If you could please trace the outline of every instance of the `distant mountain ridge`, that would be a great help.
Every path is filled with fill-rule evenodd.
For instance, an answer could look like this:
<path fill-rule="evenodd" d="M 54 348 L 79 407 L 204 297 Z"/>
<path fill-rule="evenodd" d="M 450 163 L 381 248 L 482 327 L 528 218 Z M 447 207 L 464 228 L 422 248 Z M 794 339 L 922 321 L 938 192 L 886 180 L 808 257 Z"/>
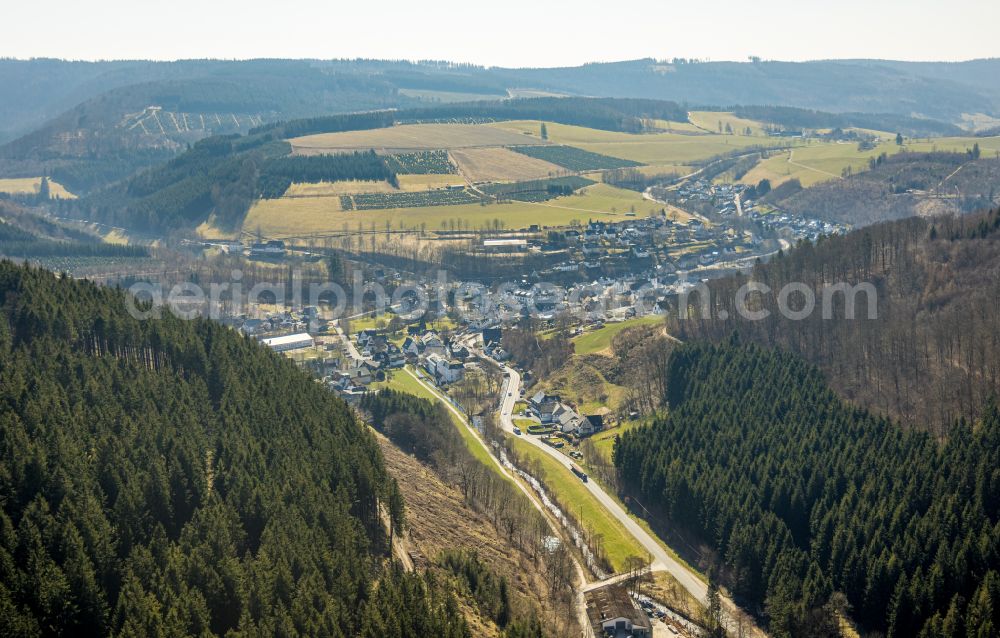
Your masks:
<path fill-rule="evenodd" d="M 45 59 L 0 60 L 0 86 L 17 87 L 0 106 L 0 140 L 24 134 L 77 105 L 116 89 L 143 84 L 199 81 L 210 85 L 238 81 L 276 88 L 299 84 L 293 99 L 281 99 L 271 104 L 283 119 L 373 107 L 356 95 L 350 104 L 330 95 L 332 86 L 322 80 L 351 78 L 364 87 L 363 94 L 387 107 L 412 103 L 412 98 L 398 94 L 399 88 L 502 96 L 513 87 L 599 97 L 630 97 L 673 100 L 694 104 L 786 105 L 835 112 L 882 112 L 958 121 L 962 113 L 980 112 L 1000 116 L 1000 58 L 951 63 L 856 60 L 724 62 L 661 61 L 646 59 L 569 67 L 522 69 L 492 68 L 447 63 L 364 60 L 255 60 L 114 61 L 86 62 Z M 256 99 L 246 96 L 245 107 Z"/>
<path fill-rule="evenodd" d="M 772 124 L 818 128 L 847 125 L 890 130 L 918 136 L 960 134 L 957 124 L 988 128 L 1000 125 L 1000 59 L 955 63 L 914 63 L 866 60 L 801 62 L 710 62 L 639 60 L 545 69 L 506 69 L 447 63 L 367 60 L 217 60 L 76 62 L 46 59 L 20 60 L 0 59 L 0 87 L 9 88 L 0 109 L 0 175 L 7 177 L 55 175 L 75 193 L 85 193 L 168 159 L 205 136 L 246 132 L 273 122 L 383 109 L 447 110 L 448 102 L 476 100 L 500 100 L 512 95 L 553 95 L 664 101 L 672 103 L 671 119 L 684 119 L 687 109 L 739 110 L 770 114 Z"/>

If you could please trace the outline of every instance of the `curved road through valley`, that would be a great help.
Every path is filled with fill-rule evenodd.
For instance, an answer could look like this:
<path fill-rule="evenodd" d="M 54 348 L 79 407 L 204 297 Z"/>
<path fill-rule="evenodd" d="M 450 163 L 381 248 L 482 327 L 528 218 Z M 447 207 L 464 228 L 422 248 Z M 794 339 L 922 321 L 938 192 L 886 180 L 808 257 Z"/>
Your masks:
<path fill-rule="evenodd" d="M 698 577 L 695 572 L 671 556 L 657 540 L 637 523 L 616 500 L 594 481 L 589 480 L 583 485 L 621 524 L 643 547 L 653 558 L 651 569 L 655 571 L 668 571 L 697 601 L 705 601 L 707 597 L 707 584 Z M 521 378 L 518 372 L 509 366 L 502 366 L 506 375 L 502 390 L 500 409 L 500 421 L 502 429 L 514 435 L 513 408 L 519 397 L 521 386 Z M 523 439 L 554 458 L 568 468 L 569 462 L 564 454 L 542 442 L 539 437 L 532 436 L 525 433 L 521 435 Z M 736 606 L 730 598 L 722 596 L 722 600 L 727 624 L 731 626 L 736 623 L 732 620 L 738 612 Z M 755 626 L 752 630 L 754 636 L 766 636 Z"/>

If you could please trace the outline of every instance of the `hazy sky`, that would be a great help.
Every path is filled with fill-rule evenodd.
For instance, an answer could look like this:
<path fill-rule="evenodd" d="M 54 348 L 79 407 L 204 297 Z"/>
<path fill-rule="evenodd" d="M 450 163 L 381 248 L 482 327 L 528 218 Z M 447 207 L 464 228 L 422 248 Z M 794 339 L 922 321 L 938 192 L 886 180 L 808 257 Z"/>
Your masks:
<path fill-rule="evenodd" d="M 1000 0 L 808 0 L 616 1 L 508 0 L 489 2 L 437 0 L 433 2 L 293 0 L 279 3 L 254 0 L 175 0 L 151 2 L 117 0 L 25 1 L 6 3 L 0 35 L 0 56 L 88 59 L 131 58 L 173 59 L 206 57 L 225 58 L 275 57 L 440 59 L 506 66 L 554 66 L 623 59 L 687 57 L 717 60 L 745 60 L 749 55 L 786 60 L 858 57 L 933 60 L 953 60 L 1000 56 L 996 25 L 1000 23 Z"/>

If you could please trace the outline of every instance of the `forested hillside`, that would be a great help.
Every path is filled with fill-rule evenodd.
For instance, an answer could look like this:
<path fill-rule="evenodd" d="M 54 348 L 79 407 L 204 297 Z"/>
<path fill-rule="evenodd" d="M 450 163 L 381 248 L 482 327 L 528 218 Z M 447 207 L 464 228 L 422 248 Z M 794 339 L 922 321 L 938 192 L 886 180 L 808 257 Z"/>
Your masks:
<path fill-rule="evenodd" d="M 583 95 L 631 97 L 683 101 L 689 104 L 722 105 L 783 105 L 836 112 L 890 113 L 955 121 L 963 113 L 996 113 L 1000 105 L 1000 87 L 995 79 L 1000 63 L 994 59 L 934 65 L 873 60 L 819 60 L 808 62 L 789 62 L 752 59 L 749 63 L 724 61 L 708 62 L 679 58 L 665 60 L 647 59 L 591 64 L 574 67 L 531 69 L 490 69 L 492 76 L 508 78 L 508 86 L 527 86 Z"/>
<path fill-rule="evenodd" d="M 292 182 L 313 182 L 358 179 L 395 181 L 395 174 L 387 168 L 384 159 L 371 151 L 329 155 L 290 157 L 287 143 L 273 139 L 273 133 L 258 133 L 250 136 L 220 136 L 204 139 L 174 159 L 88 197 L 63 204 L 63 209 L 70 213 L 116 225 L 144 230 L 167 231 L 193 228 L 213 214 L 213 222 L 224 229 L 239 226 L 254 199 L 280 197 Z"/>
<path fill-rule="evenodd" d="M 696 293 L 689 298 L 691 319 L 680 319 L 672 312 L 669 330 L 682 339 L 725 340 L 736 329 L 745 339 L 796 352 L 822 368 L 841 395 L 859 405 L 896 417 L 908 426 L 928 429 L 943 436 L 957 417 L 973 418 L 990 397 L 1000 395 L 1000 210 L 978 215 L 930 219 L 914 218 L 881 224 L 802 245 L 754 269 L 749 278 L 772 289 L 766 295 L 749 294 L 749 309 L 767 311 L 769 316 L 755 320 L 743 319 L 736 307 L 737 291 L 748 279 L 740 275 L 711 282 L 711 318 L 702 316 L 703 307 Z M 816 308 L 806 319 L 792 320 L 779 311 L 777 298 L 781 289 L 790 282 L 802 282 L 816 294 Z M 870 281 L 876 291 L 877 319 L 869 319 L 869 299 L 863 291 L 855 296 L 854 319 L 848 319 L 842 291 L 831 295 L 823 288 L 843 283 L 852 286 Z M 790 296 L 790 307 L 801 309 L 802 297 L 797 293 Z M 828 318 L 824 318 L 824 295 L 829 296 Z M 729 314 L 726 320 L 719 319 L 721 310 Z"/>
<path fill-rule="evenodd" d="M 540 98 L 476 102 L 401 111 L 396 117 L 401 122 L 458 119 L 512 120 L 517 119 L 537 119 L 607 130 L 637 133 L 645 130 L 644 120 L 651 119 L 687 121 L 687 110 L 674 101 L 642 99 L 613 98 L 548 97 Z"/>
<path fill-rule="evenodd" d="M 366 394 L 360 402 L 360 408 L 369 416 L 374 427 L 385 435 L 401 450 L 432 466 L 442 476 L 454 478 L 467 502 L 474 508 L 490 517 L 496 527 L 503 530 L 509 544 L 535 555 L 540 551 L 548 529 L 542 516 L 513 484 L 474 457 L 461 438 L 456 436 L 455 425 L 445 406 L 402 392 L 385 389 L 378 392 Z M 571 584 L 571 576 L 564 575 L 563 587 Z"/>
<path fill-rule="evenodd" d="M 14 202 L 0 200 L 0 256 L 16 258 L 72 257 L 149 257 L 149 250 L 142 246 L 133 246 L 105 243 L 97 236 L 64 226 L 49 219 L 30 212 Z"/>
<path fill-rule="evenodd" d="M 883 631 L 888 638 L 996 636 L 1000 621 L 1000 464 L 1000 414 L 994 402 L 986 403 L 979 418 L 957 422 L 944 443 L 849 405 L 827 387 L 820 371 L 793 355 L 731 340 L 720 345 L 688 344 L 674 351 L 668 369 L 669 416 L 621 436 L 613 454 L 627 490 L 710 548 L 719 576 L 742 605 L 765 616 L 776 638 L 837 636 L 836 615 L 846 613 L 868 630 Z"/>
<path fill-rule="evenodd" d="M 425 579 L 385 566 L 386 533 L 378 510 L 394 496 L 377 445 L 346 406 L 281 357 L 216 323 L 165 318 L 139 321 L 127 315 L 124 293 L 2 262 L 0 274 L 0 634 L 13 636 L 204 635 L 427 636 L 468 636 L 451 594 Z"/>
<path fill-rule="evenodd" d="M 565 545 L 551 546 L 550 526 L 524 493 L 497 471 L 493 465 L 474 456 L 455 427 L 455 423 L 445 405 L 389 388 L 363 396 L 359 406 L 374 427 L 392 441 L 393 449 L 386 452 L 390 467 L 406 465 L 408 475 L 397 474 L 401 492 L 414 499 L 407 526 L 415 535 L 416 546 L 423 546 L 433 573 L 460 581 L 457 590 L 468 592 L 464 600 L 473 604 L 475 624 L 492 625 L 502 638 L 541 638 L 579 631 L 571 612 L 574 596 L 574 564 Z M 425 467 L 431 467 L 434 477 L 428 477 Z M 460 502 L 446 505 L 449 498 Z"/>
<path fill-rule="evenodd" d="M 50 174 L 76 194 L 83 194 L 173 157 L 198 140 L 215 135 L 244 134 L 265 122 L 283 118 L 399 106 L 397 91 L 383 80 L 360 76 L 344 76 L 328 73 L 298 61 L 260 61 L 242 64 L 218 62 L 146 63 L 148 76 L 130 76 L 136 69 L 124 64 L 116 73 L 132 77 L 134 84 L 118 86 L 70 108 L 41 127 L 0 147 L 0 174 L 7 176 L 32 176 Z M 123 79 L 100 76 L 91 81 L 115 85 Z M 0 61 L 0 78 L 5 65 Z"/>
<path fill-rule="evenodd" d="M 922 137 L 952 135 L 962 135 L 964 130 L 953 124 L 928 119 L 895 114 L 879 113 L 835 113 L 784 106 L 733 106 L 728 110 L 741 117 L 784 127 L 791 130 L 818 129 L 857 128 L 898 132 L 907 136 Z"/>
<path fill-rule="evenodd" d="M 998 113 L 1000 97 L 996 59 L 955 63 L 912 63 L 877 60 L 830 60 L 799 63 L 755 60 L 748 62 L 702 62 L 684 59 L 658 60 L 646 59 L 555 68 L 515 69 L 429 61 L 415 62 L 384 60 L 184 60 L 172 62 L 126 61 L 0 60 L 0 87 L 19 87 L 0 108 L 0 139 L 28 131 L 80 104 L 103 105 L 107 113 L 119 115 L 154 104 L 191 113 L 256 113 L 269 120 L 410 105 L 420 101 L 404 93 L 409 89 L 465 95 L 503 95 L 516 88 L 570 95 L 610 96 L 666 100 L 706 105 L 781 105 L 838 112 L 889 113 L 957 121 L 962 113 Z M 92 116 L 107 117 L 99 111 L 91 111 Z"/>
<path fill-rule="evenodd" d="M 908 152 L 871 158 L 865 170 L 846 174 L 843 179 L 833 179 L 802 190 L 796 181 L 782 184 L 763 199 L 784 212 L 859 226 L 909 217 L 968 213 L 992 207 L 996 199 L 996 185 L 1000 178 L 1000 158 L 982 155 L 974 142 L 965 153 L 939 152 L 926 153 Z"/>

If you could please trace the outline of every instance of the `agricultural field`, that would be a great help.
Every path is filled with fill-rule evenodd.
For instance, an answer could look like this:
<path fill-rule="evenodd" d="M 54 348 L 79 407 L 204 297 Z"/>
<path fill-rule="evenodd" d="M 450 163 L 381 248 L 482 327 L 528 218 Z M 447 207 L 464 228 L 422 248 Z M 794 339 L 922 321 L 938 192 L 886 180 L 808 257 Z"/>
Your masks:
<path fill-rule="evenodd" d="M 527 157 L 550 162 L 558 167 L 574 171 L 587 171 L 630 167 L 637 166 L 634 162 L 591 152 L 570 146 L 560 145 L 539 145 L 537 146 L 523 146 L 513 147 L 512 150 Z"/>
<path fill-rule="evenodd" d="M 743 176 L 739 181 L 746 184 L 755 184 L 765 178 L 771 181 L 772 187 L 794 178 L 799 180 L 804 187 L 835 179 L 841 179 L 843 169 L 849 166 L 854 170 L 860 170 L 867 166 L 868 160 L 884 151 L 879 147 L 872 151 L 858 152 L 856 144 L 824 144 L 820 146 L 808 147 L 781 152 L 760 162 Z"/>
<path fill-rule="evenodd" d="M 577 146 L 584 144 L 625 142 L 639 138 L 649 137 L 655 134 L 636 134 L 596 129 L 586 127 L 549 122 L 545 122 L 547 131 L 547 141 L 554 144 Z M 515 120 L 491 123 L 484 126 L 517 133 L 521 135 L 521 144 L 540 144 L 545 143 L 540 136 L 540 129 L 542 122 L 537 120 Z"/>
<path fill-rule="evenodd" d="M 397 179 L 400 190 L 411 192 L 444 188 L 451 186 L 461 185 L 465 184 L 465 180 L 461 175 L 455 174 L 398 174 Z"/>
<path fill-rule="evenodd" d="M 7 193 L 13 195 L 28 195 L 38 193 L 42 177 L 34 177 L 32 178 L 0 178 L 0 193 Z M 62 185 L 50 179 L 49 181 L 50 197 L 58 199 L 75 199 L 77 196 L 70 192 Z"/>
<path fill-rule="evenodd" d="M 934 151 L 944 151 L 963 152 L 969 150 L 975 143 L 980 146 L 982 157 L 1000 156 L 1000 135 L 990 137 L 949 137 L 911 140 L 907 140 L 903 147 L 911 151 L 929 152 Z"/>
<path fill-rule="evenodd" d="M 945 151 L 964 152 L 978 142 L 984 158 L 1000 152 L 1000 137 L 973 138 L 953 137 L 924 140 L 908 140 L 901 148 L 893 141 L 884 141 L 871 150 L 859 151 L 857 145 L 852 143 L 813 143 L 804 147 L 781 152 L 760 162 L 740 179 L 742 183 L 753 184 L 764 178 L 770 179 L 773 187 L 792 178 L 798 179 L 806 187 L 822 182 L 841 178 L 843 169 L 849 167 L 856 172 L 866 168 L 869 160 L 883 153 L 891 155 L 905 150 L 915 152 Z M 882 133 L 887 138 L 895 136 Z"/>
<path fill-rule="evenodd" d="M 377 129 L 317 134 L 290 139 L 294 154 L 321 154 L 372 149 L 386 153 L 407 153 L 415 151 L 512 145 L 522 143 L 524 139 L 520 134 L 486 125 L 458 124 L 410 124 Z"/>
<path fill-rule="evenodd" d="M 707 133 L 699 135 L 666 132 L 636 134 L 592 129 L 584 127 L 547 123 L 548 142 L 571 146 L 595 153 L 633 161 L 646 165 L 685 165 L 755 145 L 780 146 L 798 143 L 787 138 L 753 137 Z M 540 121 L 510 121 L 489 124 L 494 127 L 531 136 L 538 140 Z"/>
<path fill-rule="evenodd" d="M 655 164 L 651 165 L 644 165 L 636 167 L 637 171 L 646 176 L 651 176 L 667 174 L 677 174 L 683 176 L 694 172 L 699 169 L 695 166 L 683 165 L 664 165 Z"/>
<path fill-rule="evenodd" d="M 507 229 L 526 228 L 533 224 L 554 227 L 570 225 L 571 221 L 585 222 L 589 219 L 621 222 L 624 213 L 634 208 L 637 216 L 646 216 L 658 213 L 662 206 L 642 198 L 640 193 L 603 184 L 595 184 L 570 195 L 543 202 L 516 202 L 496 204 L 473 204 L 358 211 L 343 211 L 338 197 L 282 198 L 257 201 L 247 215 L 242 229 L 254 233 L 259 228 L 264 236 L 275 238 L 300 237 L 307 235 L 340 232 L 345 228 L 352 230 L 361 225 L 366 229 L 373 225 L 381 230 L 388 221 L 392 228 L 436 230 L 445 227 L 450 221 L 461 220 L 467 228 L 476 229 L 488 226 L 496 219 L 501 219 Z"/>
<path fill-rule="evenodd" d="M 336 197 L 343 195 L 359 193 L 390 193 L 398 190 L 386 181 L 364 180 L 343 180 L 332 182 L 304 183 L 292 183 L 283 196 L 287 198 Z"/>
<path fill-rule="evenodd" d="M 584 144 L 579 144 L 579 148 L 593 152 L 629 160 L 648 165 L 684 165 L 739 151 L 746 148 L 760 145 L 773 146 L 797 145 L 801 142 L 784 138 L 771 138 L 745 137 L 730 135 L 696 135 L 664 134 L 638 135 L 631 141 Z"/>
<path fill-rule="evenodd" d="M 483 148 L 469 148 L 452 150 L 450 154 L 463 174 L 472 182 L 498 182 L 532 180 L 565 173 L 566 169 L 559 165 L 515 152 L 511 149 L 500 147 L 487 147 Z"/>
<path fill-rule="evenodd" d="M 724 132 L 727 124 L 735 135 L 743 135 L 744 130 L 749 127 L 753 136 L 766 136 L 765 125 L 757 121 L 741 118 L 730 112 L 696 111 L 691 111 L 689 115 L 690 122 L 700 130 L 718 134 Z"/>
<path fill-rule="evenodd" d="M 665 120 L 655 119 L 650 121 L 654 127 L 659 130 L 665 132 L 693 134 L 703 134 L 706 132 L 691 122 L 680 122 Z"/>

